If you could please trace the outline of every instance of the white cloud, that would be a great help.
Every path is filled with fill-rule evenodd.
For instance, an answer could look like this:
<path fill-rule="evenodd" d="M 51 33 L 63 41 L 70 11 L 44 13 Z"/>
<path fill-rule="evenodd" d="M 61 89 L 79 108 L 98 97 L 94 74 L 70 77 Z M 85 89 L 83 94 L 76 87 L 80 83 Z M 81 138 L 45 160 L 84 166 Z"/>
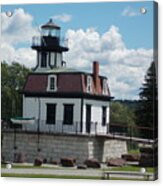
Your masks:
<path fill-rule="evenodd" d="M 92 61 L 97 60 L 100 62 L 100 70 L 101 75 L 104 75 L 108 77 L 110 87 L 112 95 L 116 98 L 123 98 L 133 99 L 138 98 L 138 93 L 144 78 L 147 69 L 150 65 L 153 55 L 153 49 L 145 49 L 141 48 L 135 49 L 128 49 L 125 44 L 123 40 L 122 36 L 118 28 L 112 25 L 108 30 L 108 31 L 101 35 L 94 29 L 88 29 L 85 31 L 82 29 L 76 30 L 67 30 L 66 36 L 69 40 L 69 46 L 70 50 L 64 56 L 67 62 L 68 66 L 75 67 L 79 69 L 91 70 Z"/>
<path fill-rule="evenodd" d="M 24 64 L 26 66 L 31 68 L 35 66 L 36 60 L 36 54 L 30 47 L 28 48 L 17 48 L 17 49 L 15 48 L 11 45 L 4 43 L 2 43 L 1 46 L 1 58 L 2 62 L 4 60 L 10 64 L 13 62 L 19 62 L 20 64 Z"/>
<path fill-rule="evenodd" d="M 16 9 L 11 17 L 8 17 L 5 12 L 3 12 L 1 13 L 2 29 L 1 27 L 2 33 L 2 42 L 3 42 L 14 45 L 26 43 L 26 42 L 30 42 L 32 38 L 32 36 L 37 35 L 38 33 L 36 29 L 37 28 L 34 28 L 32 24 L 33 18 L 30 14 L 26 13 L 23 9 Z"/>
<path fill-rule="evenodd" d="M 26 13 L 23 9 L 16 9 L 11 17 L 8 17 L 5 12 L 1 12 L 1 31 L 2 29 L 1 36 L 1 60 L 4 60 L 11 64 L 13 61 L 20 62 L 20 63 L 30 67 L 33 67 L 35 63 L 35 52 L 33 52 L 30 48 L 32 37 L 32 36 L 37 35 L 38 35 L 38 33 L 36 29 L 32 24 L 33 18 L 30 14 Z M 28 45 L 28 48 L 25 48 L 24 45 Z"/>
<path fill-rule="evenodd" d="M 132 8 L 132 7 L 129 6 L 125 8 L 122 13 L 122 16 L 125 16 L 132 17 L 140 15 L 140 12 L 139 11 Z"/>
<path fill-rule="evenodd" d="M 153 55 L 153 50 L 151 49 L 137 48 L 139 49 L 130 49 L 126 47 L 125 43 L 118 27 L 112 25 L 106 32 L 101 35 L 93 28 L 89 28 L 86 30 L 81 29 L 75 30 L 68 30 L 65 37 L 69 39 L 69 45 L 70 51 L 64 54 L 64 59 L 67 63 L 68 67 L 76 68 L 80 70 L 91 71 L 92 67 L 92 63 L 95 59 L 100 62 L 100 74 L 107 76 L 112 95 L 116 98 L 124 98 L 131 99 L 138 98 L 137 94 L 142 83 L 147 69 L 150 65 Z M 2 23 L 1 55 L 1 60 L 5 60 L 9 63 L 16 61 L 29 67 L 34 67 L 36 64 L 36 53 L 30 49 L 30 42 L 33 35 L 37 34 L 36 30 L 32 24 L 33 22 L 33 17 L 22 9 L 17 9 L 14 13 L 13 17 L 6 17 L 5 13 L 1 13 Z M 29 46 L 25 49 L 24 44 Z M 17 23 L 19 19 L 19 23 Z"/>
<path fill-rule="evenodd" d="M 66 23 L 66 22 L 70 22 L 72 18 L 72 16 L 68 14 L 64 14 L 66 13 L 59 15 L 52 16 L 54 17 L 51 17 L 55 20 L 56 20 Z"/>

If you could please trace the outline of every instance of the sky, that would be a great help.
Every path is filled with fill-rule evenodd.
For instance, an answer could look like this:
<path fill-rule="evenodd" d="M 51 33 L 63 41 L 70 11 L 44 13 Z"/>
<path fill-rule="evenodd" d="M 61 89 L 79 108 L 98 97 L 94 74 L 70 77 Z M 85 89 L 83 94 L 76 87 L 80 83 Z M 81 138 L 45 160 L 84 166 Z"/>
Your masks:
<path fill-rule="evenodd" d="M 95 60 L 100 62 L 100 74 L 108 77 L 108 82 L 112 95 L 117 99 L 139 99 L 138 94 L 143 83 L 145 74 L 153 59 L 153 1 L 146 1 L 144 2 L 121 2 L 89 3 L 78 3 L 54 4 L 2 5 L 1 16 L 1 31 L 2 35 L 1 42 L 1 60 L 6 60 L 10 65 L 14 60 L 29 67 L 34 67 L 36 64 L 36 53 L 30 49 L 32 37 L 40 34 L 39 30 L 40 26 L 45 23 L 51 18 L 62 28 L 61 32 L 63 37 L 68 38 L 69 52 L 64 54 L 64 59 L 69 67 L 87 71 L 92 71 L 92 62 Z M 146 12 L 145 14 L 141 13 L 140 8 L 145 8 Z M 11 17 L 7 16 L 6 12 L 11 12 L 13 13 Z"/>

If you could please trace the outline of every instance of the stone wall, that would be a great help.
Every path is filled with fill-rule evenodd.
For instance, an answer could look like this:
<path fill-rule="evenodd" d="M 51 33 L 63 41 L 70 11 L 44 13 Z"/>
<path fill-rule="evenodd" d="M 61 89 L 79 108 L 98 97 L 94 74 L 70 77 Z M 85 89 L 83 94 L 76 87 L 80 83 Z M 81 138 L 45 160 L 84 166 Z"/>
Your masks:
<path fill-rule="evenodd" d="M 45 158 L 49 161 L 51 160 L 59 162 L 61 157 L 69 157 L 76 158 L 77 162 L 83 163 L 86 159 L 91 158 L 95 158 L 104 163 L 107 159 L 112 158 L 121 157 L 121 154 L 127 153 L 127 149 L 126 142 L 113 139 L 106 139 L 102 137 L 92 136 L 86 136 L 82 135 L 78 136 L 74 135 L 55 135 L 57 134 L 50 135 L 44 134 L 40 134 L 39 139 L 37 134 L 27 133 L 17 133 L 16 136 L 10 132 L 3 132 L 2 145 L 2 156 L 8 161 L 14 161 L 14 154 L 21 153 L 25 154 L 26 160 L 28 162 L 33 162 L 36 157 L 40 157 Z"/>

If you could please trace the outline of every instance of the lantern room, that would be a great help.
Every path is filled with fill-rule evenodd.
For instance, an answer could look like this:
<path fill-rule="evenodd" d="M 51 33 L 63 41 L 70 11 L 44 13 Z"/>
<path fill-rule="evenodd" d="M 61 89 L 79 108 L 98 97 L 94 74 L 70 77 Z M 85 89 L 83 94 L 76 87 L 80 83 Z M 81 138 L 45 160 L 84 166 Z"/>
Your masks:
<path fill-rule="evenodd" d="M 35 69 L 36 73 L 38 71 L 46 71 L 55 68 L 60 68 L 64 66 L 65 66 L 66 63 L 63 59 L 62 53 L 68 51 L 67 40 L 60 37 L 60 34 L 61 28 L 54 23 L 52 19 L 50 19 L 47 23 L 41 26 L 41 32 L 40 36 L 34 36 L 32 42 L 32 49 L 37 51 L 37 64 Z"/>
<path fill-rule="evenodd" d="M 54 24 L 52 19 L 50 19 L 47 23 L 41 26 L 42 31 L 42 35 L 44 36 L 48 36 L 60 38 L 60 27 L 55 24 Z"/>

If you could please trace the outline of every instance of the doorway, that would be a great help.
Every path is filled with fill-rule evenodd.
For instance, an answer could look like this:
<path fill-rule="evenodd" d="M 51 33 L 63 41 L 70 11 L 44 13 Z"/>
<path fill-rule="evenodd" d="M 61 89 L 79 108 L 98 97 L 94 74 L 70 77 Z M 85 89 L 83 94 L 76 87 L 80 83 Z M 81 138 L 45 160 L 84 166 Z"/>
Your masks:
<path fill-rule="evenodd" d="M 86 105 L 86 132 L 89 133 L 90 133 L 91 127 L 91 105 Z"/>

